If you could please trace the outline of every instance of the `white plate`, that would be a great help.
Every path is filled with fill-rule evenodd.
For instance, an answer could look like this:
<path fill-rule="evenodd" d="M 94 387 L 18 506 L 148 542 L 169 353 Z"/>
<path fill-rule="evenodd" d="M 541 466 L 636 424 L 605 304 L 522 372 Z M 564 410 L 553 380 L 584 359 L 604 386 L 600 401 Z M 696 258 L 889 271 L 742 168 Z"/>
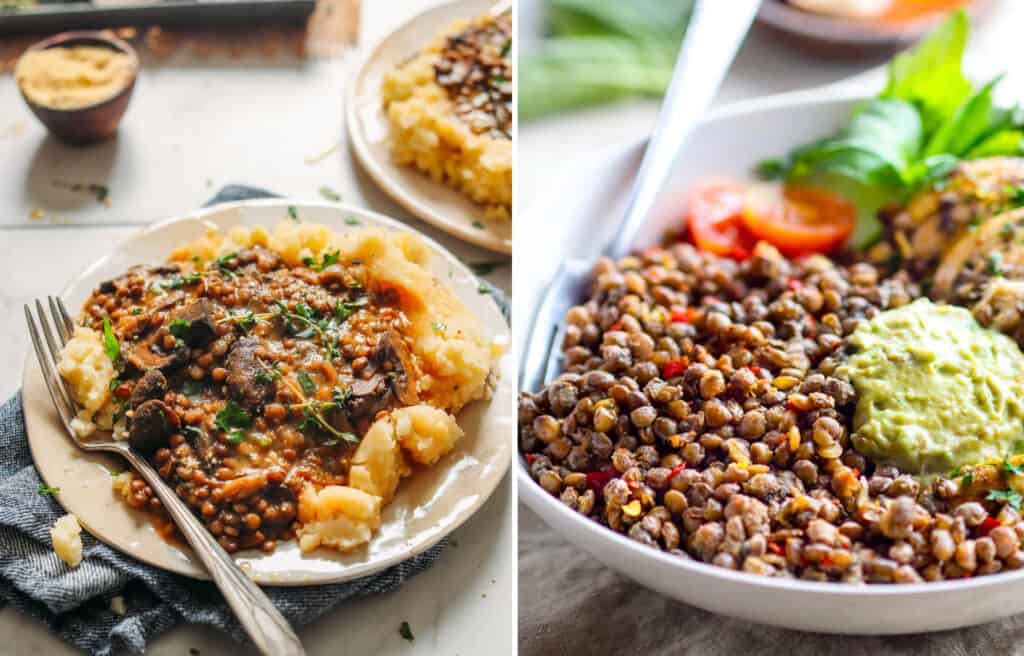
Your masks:
<path fill-rule="evenodd" d="M 896 585 L 847 585 L 760 577 L 674 557 L 620 535 L 575 512 L 544 491 L 530 477 L 523 460 L 519 458 L 517 470 L 519 497 L 558 533 L 615 570 L 664 595 L 710 611 L 770 625 L 815 632 L 854 634 L 894 634 L 943 630 L 983 623 L 1024 611 L 1024 570 L 949 582 Z M 751 165 L 763 157 L 778 157 L 796 146 L 829 134 L 845 122 L 860 96 L 802 92 L 738 103 L 714 113 L 693 133 L 639 247 L 654 242 L 665 227 L 678 224 L 682 200 L 678 197 L 697 177 L 713 173 L 749 178 Z M 542 253 L 547 275 L 560 258 L 585 255 L 585 250 L 604 242 L 596 236 L 610 233 L 633 177 L 643 143 L 633 143 L 588 159 L 592 166 L 578 176 L 557 181 L 557 188 L 532 203 L 529 213 L 519 219 L 517 235 L 539 246 L 551 242 L 562 245 L 560 254 Z M 516 288 L 521 308 L 530 307 L 544 287 L 544 276 L 517 266 Z M 564 193 L 564 189 L 583 184 L 605 192 L 592 200 Z M 562 235 L 551 235 L 549 216 L 561 216 L 568 227 Z M 528 315 L 515 327 L 517 332 L 531 320 Z M 534 238 L 544 230 L 545 241 Z M 524 282 L 523 275 L 536 276 Z"/>
<path fill-rule="evenodd" d="M 275 585 L 304 585 L 345 581 L 377 572 L 427 550 L 469 518 L 490 496 L 510 464 L 515 422 L 512 356 L 508 352 L 499 363 L 501 379 L 492 400 L 474 402 L 461 411 L 457 421 L 466 433 L 452 452 L 432 468 L 417 468 L 414 475 L 404 480 L 394 500 L 384 508 L 382 527 L 365 549 L 346 554 L 324 549 L 303 555 L 294 541 L 280 543 L 272 555 L 256 551 L 239 552 L 235 557 L 257 583 Z M 84 528 L 96 538 L 144 562 L 190 577 L 208 578 L 188 549 L 180 549 L 159 538 L 145 514 L 131 509 L 112 494 L 110 471 L 124 470 L 125 464 L 113 456 L 80 452 L 64 432 L 47 395 L 34 353 L 28 354 L 23 375 L 23 401 L 29 443 L 36 466 L 47 485 L 61 488 L 56 498 L 67 511 L 77 515 Z M 273 225 L 287 218 L 290 205 L 305 222 L 326 224 L 339 231 L 350 230 L 344 219 L 356 216 L 362 223 L 410 232 L 410 228 L 394 220 L 357 208 L 325 203 L 290 203 L 277 199 L 229 203 L 150 226 L 114 248 L 112 253 L 89 267 L 60 294 L 75 314 L 93 289 L 102 281 L 121 274 L 131 265 L 162 263 L 174 246 L 203 235 L 207 222 L 226 230 L 235 225 Z M 481 321 L 486 334 L 508 340 L 508 327 L 490 296 L 479 294 L 477 277 L 433 240 L 422 237 L 434 255 L 430 264 L 437 279 L 444 281 Z"/>
<path fill-rule="evenodd" d="M 512 222 L 485 219 L 482 207 L 458 191 L 437 182 L 413 167 L 393 163 L 388 145 L 389 125 L 384 113 L 380 90 L 383 75 L 415 54 L 453 22 L 485 14 L 493 4 L 493 0 L 456 0 L 427 10 L 416 16 L 385 37 L 375 46 L 349 83 L 346 99 L 347 130 L 355 153 L 361 164 L 380 187 L 408 210 L 429 223 L 466 241 L 503 253 L 512 253 Z M 483 229 L 474 226 L 475 222 L 483 223 Z"/>

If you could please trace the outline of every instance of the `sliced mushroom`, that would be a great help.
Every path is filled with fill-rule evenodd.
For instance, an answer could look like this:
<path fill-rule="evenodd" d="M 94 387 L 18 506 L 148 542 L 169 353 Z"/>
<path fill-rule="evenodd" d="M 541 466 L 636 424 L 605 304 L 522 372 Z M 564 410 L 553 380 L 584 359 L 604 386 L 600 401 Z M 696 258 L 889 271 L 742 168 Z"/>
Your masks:
<path fill-rule="evenodd" d="M 206 343 L 216 336 L 216 326 L 214 315 L 216 306 L 212 301 L 206 298 L 200 298 L 190 304 L 177 308 L 169 314 L 171 323 L 178 321 L 187 324 L 176 329 L 174 334 L 179 337 L 188 345 L 192 347 L 199 346 Z"/>
<path fill-rule="evenodd" d="M 227 373 L 226 381 L 229 397 L 251 410 L 256 410 L 272 400 L 276 394 L 276 384 L 274 380 L 259 376 L 262 370 L 259 364 L 257 353 L 260 341 L 252 337 L 242 337 L 234 344 L 228 354 L 226 365 Z"/>
<path fill-rule="evenodd" d="M 136 383 L 132 391 L 130 399 L 130 404 L 133 409 L 137 408 L 146 401 L 153 399 L 162 399 L 166 393 L 168 386 L 166 378 L 160 370 L 156 369 L 152 369 L 145 372 Z"/>
<path fill-rule="evenodd" d="M 416 381 L 417 368 L 410 352 L 401 335 L 394 330 L 389 330 L 384 336 L 381 354 L 384 359 L 390 360 L 394 368 L 394 391 L 399 401 L 406 405 L 412 405 L 418 403 L 419 399 Z"/>
<path fill-rule="evenodd" d="M 158 369 L 165 372 L 181 367 L 187 362 L 188 356 L 187 348 L 177 348 L 166 354 L 153 350 L 153 344 L 148 341 L 135 343 L 128 345 L 123 345 L 123 357 L 128 364 L 140 371 L 147 371 L 153 369 Z"/>
<path fill-rule="evenodd" d="M 161 447 L 167 446 L 170 436 L 180 428 L 180 421 L 176 413 L 162 401 L 152 399 L 142 403 L 139 407 L 133 410 L 129 432 L 129 441 L 132 447 L 143 453 L 150 453 Z"/>

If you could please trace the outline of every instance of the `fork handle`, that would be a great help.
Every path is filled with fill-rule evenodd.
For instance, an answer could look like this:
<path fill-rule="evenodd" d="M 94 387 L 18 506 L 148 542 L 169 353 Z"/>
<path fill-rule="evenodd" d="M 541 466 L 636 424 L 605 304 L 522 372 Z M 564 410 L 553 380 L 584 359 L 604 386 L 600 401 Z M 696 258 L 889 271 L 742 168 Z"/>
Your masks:
<path fill-rule="evenodd" d="M 147 461 L 132 449 L 126 447 L 120 452 L 152 488 L 210 575 L 259 651 L 266 656 L 304 656 L 305 652 L 298 638 L 288 623 L 260 588 L 242 571 L 185 504 Z"/>

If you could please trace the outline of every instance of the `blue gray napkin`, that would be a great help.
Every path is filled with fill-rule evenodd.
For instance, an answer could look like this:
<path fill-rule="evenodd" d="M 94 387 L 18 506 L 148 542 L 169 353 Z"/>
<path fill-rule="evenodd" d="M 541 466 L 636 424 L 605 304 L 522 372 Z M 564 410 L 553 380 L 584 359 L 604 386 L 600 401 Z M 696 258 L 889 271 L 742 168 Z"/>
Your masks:
<path fill-rule="evenodd" d="M 148 566 L 105 545 L 83 531 L 84 559 L 76 569 L 69 569 L 52 551 L 49 529 L 65 511 L 49 496 L 37 494 L 40 480 L 29 453 L 20 392 L 0 408 L 0 606 L 9 604 L 42 622 L 65 641 L 91 654 L 143 653 L 147 643 L 161 633 L 181 623 L 203 623 L 219 628 L 242 643 L 247 637 L 213 584 L 194 580 Z M 295 627 L 310 623 L 350 598 L 394 590 L 411 577 L 433 565 L 445 547 L 447 539 L 427 551 L 378 574 L 345 583 L 310 587 L 264 588 L 275 605 Z M 263 190 L 233 185 L 224 188 L 209 204 L 275 195 Z M 110 600 L 118 594 L 125 598 L 128 612 L 121 617 L 110 611 Z M 491 293 L 504 312 L 508 306 L 498 289 Z"/>

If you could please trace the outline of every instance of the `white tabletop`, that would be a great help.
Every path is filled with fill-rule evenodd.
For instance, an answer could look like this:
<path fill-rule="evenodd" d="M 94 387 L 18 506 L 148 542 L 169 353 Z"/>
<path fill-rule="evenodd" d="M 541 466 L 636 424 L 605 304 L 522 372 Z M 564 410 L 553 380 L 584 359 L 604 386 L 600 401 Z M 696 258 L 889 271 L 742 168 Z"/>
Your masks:
<path fill-rule="evenodd" d="M 11 76 L 0 76 L 0 298 L 0 402 L 18 389 L 27 342 L 20 306 L 29 299 L 60 290 L 72 276 L 142 224 L 187 212 L 203 204 L 224 184 L 239 183 L 262 187 L 283 195 L 320 199 L 318 189 L 327 184 L 349 202 L 409 221 L 468 262 L 505 261 L 488 279 L 508 291 L 512 274 L 505 258 L 460 242 L 413 219 L 375 187 L 349 153 L 345 139 L 343 101 L 346 80 L 369 45 L 434 0 L 364 1 L 360 48 L 341 59 L 303 62 L 172 61 L 145 66 L 117 139 L 99 147 L 70 149 L 49 138 L 22 102 Z M 309 654 L 513 654 L 516 613 L 515 495 L 507 479 L 481 511 L 454 534 L 459 546 L 449 548 L 435 565 L 394 593 L 351 601 L 300 632 Z M 0 653 L 60 655 L 74 653 L 39 624 L 11 608 L 0 610 Z M 238 646 L 216 631 L 202 627 L 180 627 L 157 639 L 146 654 L 182 656 L 194 648 L 205 656 L 238 652 Z M 100 183 L 110 187 L 110 207 L 97 203 L 93 196 L 62 190 L 53 181 Z M 400 622 L 409 621 L 416 638 L 412 645 L 399 637 Z M 337 144 L 339 149 L 311 162 Z M 36 207 L 46 216 L 32 219 Z"/>

